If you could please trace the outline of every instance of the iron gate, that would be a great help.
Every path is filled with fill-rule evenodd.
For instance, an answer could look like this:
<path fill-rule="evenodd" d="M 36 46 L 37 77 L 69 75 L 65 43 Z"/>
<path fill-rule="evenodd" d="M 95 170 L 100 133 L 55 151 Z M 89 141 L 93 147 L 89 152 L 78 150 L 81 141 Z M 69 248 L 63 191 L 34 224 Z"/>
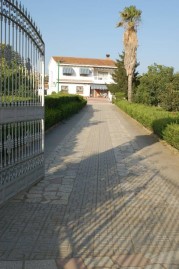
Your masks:
<path fill-rule="evenodd" d="M 0 205 L 2 203 L 17 193 L 33 184 L 44 176 L 44 50 L 45 46 L 40 33 L 37 27 L 25 8 L 17 1 L 10 0 L 0 0 Z"/>

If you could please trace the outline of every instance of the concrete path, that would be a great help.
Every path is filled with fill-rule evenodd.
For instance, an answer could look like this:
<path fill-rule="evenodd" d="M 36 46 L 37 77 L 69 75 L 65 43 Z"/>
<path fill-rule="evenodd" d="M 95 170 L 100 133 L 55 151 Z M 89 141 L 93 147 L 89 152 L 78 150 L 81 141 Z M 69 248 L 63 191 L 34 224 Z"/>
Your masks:
<path fill-rule="evenodd" d="M 46 174 L 45 179 L 34 186 L 28 191 L 20 194 L 0 209 L 0 269 L 101 269 L 120 269 L 124 268 L 157 269 L 179 269 L 179 154 L 157 140 L 142 127 L 119 110 L 113 105 L 105 101 L 96 102 L 89 100 L 87 107 L 71 119 L 48 132 L 46 136 Z"/>

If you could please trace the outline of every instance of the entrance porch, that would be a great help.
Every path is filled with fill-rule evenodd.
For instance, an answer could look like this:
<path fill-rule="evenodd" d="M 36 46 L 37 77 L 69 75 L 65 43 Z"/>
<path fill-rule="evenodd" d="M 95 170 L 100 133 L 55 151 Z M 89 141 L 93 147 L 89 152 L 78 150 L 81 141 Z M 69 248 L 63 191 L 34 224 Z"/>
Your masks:
<path fill-rule="evenodd" d="M 109 92 L 107 88 L 107 85 L 93 84 L 92 86 L 91 84 L 90 91 L 90 97 L 96 98 L 100 97 L 103 98 L 107 98 L 108 96 L 108 92 Z"/>

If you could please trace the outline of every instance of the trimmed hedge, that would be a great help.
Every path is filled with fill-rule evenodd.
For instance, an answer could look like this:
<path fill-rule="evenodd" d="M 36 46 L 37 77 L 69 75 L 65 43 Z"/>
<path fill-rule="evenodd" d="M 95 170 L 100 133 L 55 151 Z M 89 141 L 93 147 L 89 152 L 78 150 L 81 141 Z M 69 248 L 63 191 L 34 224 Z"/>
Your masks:
<path fill-rule="evenodd" d="M 55 95 L 46 96 L 45 99 L 45 130 L 49 129 L 50 127 L 63 120 L 66 119 L 79 111 L 85 106 L 87 102 L 82 96 L 76 95 L 71 95 L 53 94 Z"/>
<path fill-rule="evenodd" d="M 173 146 L 174 147 L 178 149 L 179 149 L 179 124 L 171 124 L 167 126 L 163 132 L 163 139 Z"/>
<path fill-rule="evenodd" d="M 173 146 L 179 150 L 179 112 L 168 112 L 160 108 L 148 106 L 140 104 L 132 103 L 132 104 L 125 100 L 116 100 L 115 104 L 124 111 L 143 125 L 151 130 L 161 138 L 168 142 L 169 144 Z"/>

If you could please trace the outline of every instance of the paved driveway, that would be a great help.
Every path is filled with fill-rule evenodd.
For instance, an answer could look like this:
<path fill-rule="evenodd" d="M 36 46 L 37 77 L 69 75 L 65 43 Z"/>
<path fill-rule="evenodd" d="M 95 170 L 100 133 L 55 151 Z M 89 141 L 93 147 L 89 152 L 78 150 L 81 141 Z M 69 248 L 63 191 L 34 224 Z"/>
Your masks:
<path fill-rule="evenodd" d="M 0 209 L 0 269 L 39 269 L 43 268 L 54 269 L 58 268 L 73 269 L 137 268 L 146 269 L 179 269 L 179 154 L 164 144 L 159 142 L 148 132 L 138 124 L 122 113 L 113 105 L 107 102 L 98 102 L 91 100 L 85 109 L 71 119 L 48 132 L 46 136 L 46 174 L 45 179 L 34 186 L 28 191 L 17 196 Z"/>

